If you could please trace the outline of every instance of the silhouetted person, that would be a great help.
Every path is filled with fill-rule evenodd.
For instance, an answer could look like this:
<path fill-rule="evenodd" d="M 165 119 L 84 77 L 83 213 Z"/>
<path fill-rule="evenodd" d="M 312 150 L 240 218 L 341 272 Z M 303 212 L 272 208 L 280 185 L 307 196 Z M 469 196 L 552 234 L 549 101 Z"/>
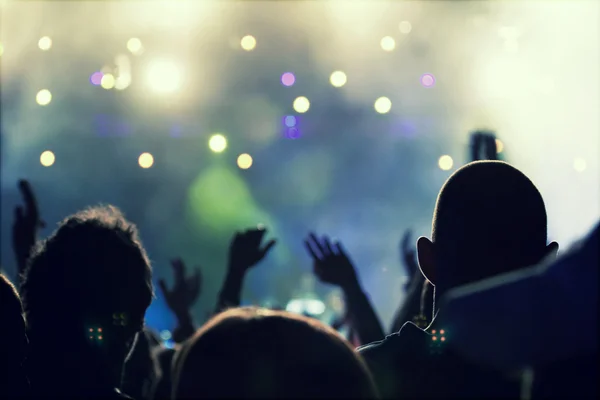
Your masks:
<path fill-rule="evenodd" d="M 201 398 L 373 398 L 377 395 L 370 375 L 364 363 L 347 342 L 333 330 L 316 320 L 285 312 L 256 308 L 239 308 L 226 311 L 216 316 L 201 328 L 183 347 L 175 362 L 174 399 Z"/>
<path fill-rule="evenodd" d="M 23 365 L 28 345 L 21 301 L 17 292 L 14 286 L 5 276 L 0 274 L 0 393 L 0 398 L 5 399 L 24 396 L 28 394 L 29 385 L 25 375 Z"/>
<path fill-rule="evenodd" d="M 145 312 L 153 296 L 151 269 L 147 255 L 139 240 L 136 227 L 125 219 L 118 209 L 110 206 L 89 208 L 66 218 L 49 238 L 39 243 L 29 260 L 22 287 L 22 294 L 31 350 L 28 365 L 29 377 L 36 397 L 127 397 L 118 392 L 124 362 L 138 333 L 143 329 Z"/>
<path fill-rule="evenodd" d="M 512 166 L 500 161 L 481 161 L 471 163 L 457 170 L 442 187 L 437 200 L 432 225 L 432 240 L 422 237 L 417 242 L 419 264 L 424 276 L 435 286 L 435 296 L 439 297 L 451 288 L 535 264 L 549 254 L 556 254 L 559 246 L 555 243 L 547 244 L 547 217 L 543 199 L 536 187 L 526 176 Z M 390 335 L 383 341 L 364 346 L 359 350 L 370 366 L 383 397 L 494 397 L 519 396 L 519 382 L 513 383 L 495 371 L 481 369 L 452 354 L 445 345 L 445 337 L 453 335 L 449 327 L 439 326 L 435 318 L 426 331 L 411 323 L 405 324 L 398 334 Z M 481 335 L 486 335 L 485 327 L 481 326 Z"/>

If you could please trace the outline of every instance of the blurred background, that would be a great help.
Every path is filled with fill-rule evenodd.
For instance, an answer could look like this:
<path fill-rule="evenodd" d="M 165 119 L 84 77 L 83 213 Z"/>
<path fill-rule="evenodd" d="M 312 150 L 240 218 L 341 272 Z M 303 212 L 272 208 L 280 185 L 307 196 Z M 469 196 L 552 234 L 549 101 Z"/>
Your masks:
<path fill-rule="evenodd" d="M 315 281 L 301 240 L 311 230 L 341 238 L 356 264 L 360 277 L 386 327 L 404 294 L 401 289 L 406 275 L 400 262 L 399 243 L 404 229 L 412 227 L 416 235 L 428 235 L 436 196 L 445 179 L 468 159 L 468 134 L 477 128 L 496 131 L 500 155 L 534 179 L 548 203 L 550 237 L 566 247 L 600 218 L 599 167 L 599 3 L 595 1 L 265 1 L 80 1 L 24 2 L 0 0 L 1 170 L 1 265 L 12 279 L 16 270 L 9 237 L 13 211 L 20 198 L 16 183 L 19 178 L 29 178 L 38 196 L 42 216 L 48 224 L 45 235 L 67 214 L 96 203 L 113 203 L 138 225 L 157 277 L 171 278 L 169 259 L 181 256 L 189 266 L 201 265 L 206 282 L 195 312 L 200 322 L 212 309 L 225 272 L 228 243 L 235 230 L 264 224 L 280 242 L 264 263 L 251 272 L 244 290 L 244 303 L 285 305 L 293 299 L 318 298 L 329 311 L 339 307 L 339 293 Z M 147 323 L 158 330 L 172 329 L 174 321 L 157 290 L 157 298 L 147 313 Z"/>

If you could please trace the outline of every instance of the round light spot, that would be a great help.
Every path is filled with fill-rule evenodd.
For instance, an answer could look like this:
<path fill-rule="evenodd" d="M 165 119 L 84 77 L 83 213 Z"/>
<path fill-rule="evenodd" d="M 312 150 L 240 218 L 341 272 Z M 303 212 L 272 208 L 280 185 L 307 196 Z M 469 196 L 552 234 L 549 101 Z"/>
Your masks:
<path fill-rule="evenodd" d="M 172 336 L 171 332 L 167 330 L 164 330 L 160 332 L 160 336 L 162 340 L 169 340 L 173 337 Z"/>
<path fill-rule="evenodd" d="M 452 168 L 453 164 L 453 159 L 448 155 L 444 155 L 439 158 L 438 164 L 440 169 L 445 170 L 449 170 Z"/>
<path fill-rule="evenodd" d="M 141 168 L 147 169 L 153 166 L 154 160 L 153 156 L 149 153 L 145 152 L 140 155 L 138 159 L 138 163 Z"/>
<path fill-rule="evenodd" d="M 427 73 L 422 75 L 420 81 L 423 86 L 428 88 L 434 86 L 436 81 L 435 80 L 435 76 L 434 78 L 433 74 Z"/>
<path fill-rule="evenodd" d="M 587 168 L 587 164 L 584 158 L 575 158 L 573 164 L 574 169 L 578 172 L 583 172 Z"/>
<path fill-rule="evenodd" d="M 386 97 L 380 97 L 375 101 L 374 105 L 375 111 L 381 114 L 385 114 L 389 112 L 391 110 L 392 104 L 390 99 Z"/>
<path fill-rule="evenodd" d="M 496 146 L 496 151 L 498 154 L 502 153 L 504 149 L 504 145 L 502 141 L 498 139 L 495 140 Z"/>
<path fill-rule="evenodd" d="M 399 25 L 399 29 L 402 34 L 407 34 L 411 32 L 412 28 L 412 26 L 410 22 L 408 21 L 401 21 Z"/>
<path fill-rule="evenodd" d="M 294 116 L 289 115 L 284 118 L 284 125 L 289 128 L 296 126 L 297 122 L 297 120 L 295 116 Z"/>
<path fill-rule="evenodd" d="M 293 73 L 289 72 L 285 72 L 281 77 L 281 81 L 283 85 L 288 87 L 293 85 L 295 82 L 295 77 Z"/>
<path fill-rule="evenodd" d="M 183 78 L 181 71 L 177 64 L 169 60 L 163 59 L 155 60 L 149 64 L 147 72 L 147 80 L 150 87 L 157 93 L 163 94 L 168 93 L 172 93 L 176 91 L 181 87 Z"/>
<path fill-rule="evenodd" d="M 4 47 L 2 43 L 0 43 L 0 57 L 2 56 L 4 51 Z"/>
<path fill-rule="evenodd" d="M 141 40 L 138 38 L 132 38 L 128 40 L 127 44 L 127 48 L 132 54 L 137 55 L 141 54 L 143 47 Z"/>
<path fill-rule="evenodd" d="M 52 98 L 52 95 L 50 91 L 46 89 L 42 89 L 37 93 L 36 97 L 36 101 L 39 105 L 43 106 L 47 105 L 51 102 Z"/>
<path fill-rule="evenodd" d="M 345 85 L 347 81 L 347 77 L 345 73 L 341 71 L 335 71 L 331 74 L 330 79 L 330 83 L 335 87 L 341 87 Z"/>
<path fill-rule="evenodd" d="M 91 83 L 96 86 L 100 85 L 103 77 L 103 73 L 101 72 L 96 72 L 91 75 L 90 80 Z"/>
<path fill-rule="evenodd" d="M 386 36 L 381 39 L 380 44 L 381 48 L 385 51 L 390 52 L 394 50 L 396 45 L 395 40 L 390 36 Z"/>
<path fill-rule="evenodd" d="M 115 78 L 112 74 L 108 73 L 110 74 L 104 74 L 101 79 L 101 84 L 100 82 L 101 87 L 107 90 L 114 88 L 115 84 Z"/>
<path fill-rule="evenodd" d="M 237 164 L 240 169 L 249 169 L 252 165 L 253 161 L 252 157 L 249 154 L 246 153 L 239 155 L 237 159 Z"/>
<path fill-rule="evenodd" d="M 46 36 L 43 37 L 38 40 L 38 46 L 42 51 L 46 51 L 50 49 L 52 46 L 52 41 L 50 37 Z"/>
<path fill-rule="evenodd" d="M 40 158 L 40 163 L 45 167 L 49 167 L 53 165 L 55 161 L 55 156 L 53 152 L 48 150 L 43 152 L 42 151 Z"/>
<path fill-rule="evenodd" d="M 310 107 L 310 103 L 308 99 L 304 96 L 300 96 L 295 99 L 293 103 L 293 107 L 296 112 L 300 113 L 304 113 L 308 111 Z"/>
<path fill-rule="evenodd" d="M 253 36 L 249 35 L 245 35 L 241 40 L 240 44 L 242 48 L 243 49 L 247 51 L 251 51 L 255 49 L 257 43 L 256 39 Z"/>
<path fill-rule="evenodd" d="M 220 153 L 224 151 L 226 149 L 227 145 L 227 141 L 225 137 L 221 134 L 215 134 L 210 137 L 208 145 L 209 145 L 210 150 L 216 153 Z"/>

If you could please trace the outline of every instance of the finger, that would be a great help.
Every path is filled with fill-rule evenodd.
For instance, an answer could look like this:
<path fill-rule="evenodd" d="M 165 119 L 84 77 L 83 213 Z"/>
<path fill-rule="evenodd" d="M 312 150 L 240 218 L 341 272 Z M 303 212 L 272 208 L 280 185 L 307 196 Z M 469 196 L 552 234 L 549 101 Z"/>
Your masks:
<path fill-rule="evenodd" d="M 404 255 L 408 254 L 406 253 L 410 251 L 411 251 L 411 243 L 410 245 L 412 233 L 411 229 L 407 229 L 404 234 L 402 240 L 401 248 Z"/>
<path fill-rule="evenodd" d="M 333 251 L 332 246 L 330 240 L 327 236 L 323 236 L 323 241 L 322 239 L 323 245 L 323 247 L 325 251 L 325 255 L 331 255 L 335 254 L 334 249 Z"/>
<path fill-rule="evenodd" d="M 261 251 L 262 257 L 263 257 L 275 246 L 276 242 L 276 240 L 272 239 L 274 240 L 270 240 Z"/>
<path fill-rule="evenodd" d="M 345 249 L 341 242 L 337 241 L 334 245 L 337 253 L 341 256 L 349 260 L 349 257 L 348 257 Z"/>
<path fill-rule="evenodd" d="M 23 219 L 23 209 L 21 206 L 17 206 L 16 208 L 15 206 L 15 223 L 20 223 Z"/>
<path fill-rule="evenodd" d="M 182 284 L 184 283 L 185 277 L 185 267 L 184 263 L 181 258 L 176 258 L 171 261 L 171 263 L 174 275 L 175 282 L 175 286 L 178 287 Z"/>
<path fill-rule="evenodd" d="M 28 181 L 22 179 L 19 183 L 19 188 L 23 197 L 25 204 L 25 210 L 27 215 L 31 218 L 37 222 L 39 215 L 36 198 L 33 193 L 31 186 Z"/>
<path fill-rule="evenodd" d="M 304 241 L 304 243 L 305 247 L 308 252 L 315 261 L 321 261 L 321 256 L 319 255 L 317 250 L 313 248 L 311 241 L 308 239 Z"/>
<path fill-rule="evenodd" d="M 158 282 L 159 286 L 164 297 L 168 297 L 169 293 L 170 293 L 164 280 L 165 279 L 160 279 Z"/>
<path fill-rule="evenodd" d="M 318 238 L 315 234 L 311 232 L 309 235 L 309 237 L 312 241 L 312 242 L 315 247 L 319 252 L 321 255 L 325 255 L 326 254 L 325 250 L 321 244 L 319 239 Z"/>

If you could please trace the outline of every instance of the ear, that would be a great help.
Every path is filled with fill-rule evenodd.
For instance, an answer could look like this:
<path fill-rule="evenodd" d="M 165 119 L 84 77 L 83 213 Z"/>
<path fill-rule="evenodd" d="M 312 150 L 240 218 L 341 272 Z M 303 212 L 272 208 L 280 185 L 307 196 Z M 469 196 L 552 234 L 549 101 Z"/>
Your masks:
<path fill-rule="evenodd" d="M 549 258 L 553 259 L 557 257 L 559 248 L 559 246 L 557 242 L 554 241 L 547 245 L 546 252 L 546 257 L 544 258 Z"/>
<path fill-rule="evenodd" d="M 424 237 L 420 237 L 417 241 L 417 249 L 418 259 L 419 265 L 421 272 L 425 278 L 435 286 L 436 279 L 435 272 L 435 250 L 434 245 L 428 238 Z"/>

